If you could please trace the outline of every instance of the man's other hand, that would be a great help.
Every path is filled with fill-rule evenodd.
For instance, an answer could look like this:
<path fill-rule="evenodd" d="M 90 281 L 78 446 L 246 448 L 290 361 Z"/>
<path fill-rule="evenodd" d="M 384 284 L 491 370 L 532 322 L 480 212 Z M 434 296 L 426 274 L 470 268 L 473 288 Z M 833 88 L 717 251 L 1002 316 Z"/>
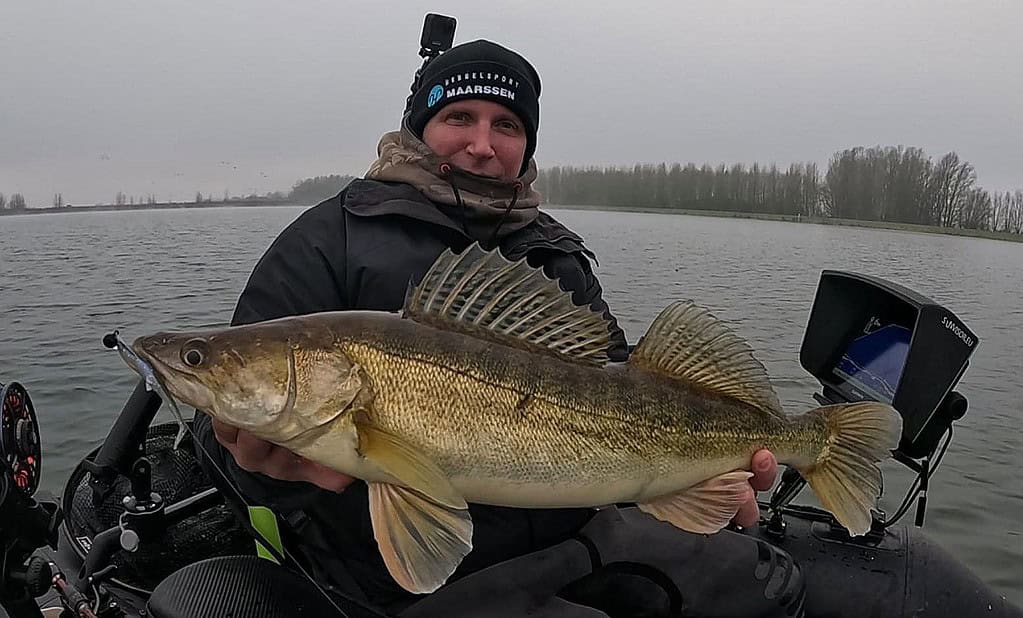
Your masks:
<path fill-rule="evenodd" d="M 774 485 L 777 473 L 777 461 L 773 454 L 767 449 L 763 449 L 754 453 L 751 462 L 751 470 L 754 476 L 749 479 L 750 487 L 747 499 L 736 514 L 733 521 L 741 527 L 751 527 L 759 521 L 760 512 L 756 499 L 756 491 L 767 491 Z"/>

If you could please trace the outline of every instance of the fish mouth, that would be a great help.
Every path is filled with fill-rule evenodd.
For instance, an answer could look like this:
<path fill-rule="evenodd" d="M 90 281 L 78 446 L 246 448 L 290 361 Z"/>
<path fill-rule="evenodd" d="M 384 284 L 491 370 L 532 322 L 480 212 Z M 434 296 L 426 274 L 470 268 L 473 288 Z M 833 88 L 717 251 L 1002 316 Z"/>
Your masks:
<path fill-rule="evenodd" d="M 140 337 L 133 342 L 130 347 L 133 353 L 152 370 L 152 374 L 166 395 L 173 397 L 176 401 L 188 405 L 205 412 L 209 413 L 215 402 L 212 391 L 202 383 L 197 374 L 172 365 L 162 360 L 158 355 L 151 352 L 147 343 L 151 343 L 153 337 Z"/>
<path fill-rule="evenodd" d="M 147 337 L 138 337 L 130 346 L 131 351 L 140 359 L 149 365 L 154 371 L 154 375 L 162 380 L 163 377 L 169 373 L 174 371 L 174 369 L 149 352 L 147 344 L 151 338 Z"/>

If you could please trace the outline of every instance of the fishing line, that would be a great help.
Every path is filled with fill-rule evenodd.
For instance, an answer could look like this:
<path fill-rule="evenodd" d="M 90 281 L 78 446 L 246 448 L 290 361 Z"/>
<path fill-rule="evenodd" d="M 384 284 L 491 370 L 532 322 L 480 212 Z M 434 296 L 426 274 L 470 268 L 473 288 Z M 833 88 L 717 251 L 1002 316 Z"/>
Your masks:
<path fill-rule="evenodd" d="M 185 431 L 191 434 L 193 443 L 202 453 L 237 498 L 247 509 L 252 507 L 198 438 L 193 429 L 185 420 L 176 402 L 159 379 L 151 365 L 138 356 L 120 336 L 116 329 L 112 334 L 114 346 L 109 346 L 115 348 L 125 362 L 142 376 L 148 390 L 152 390 L 165 401 L 167 401 L 172 412 L 179 424 L 179 436 L 175 442 L 175 446 Z M 273 543 L 247 521 L 239 521 L 243 526 L 280 564 L 290 560 L 344 618 L 350 618 L 349 614 L 339 607 L 327 591 L 311 576 L 297 559 L 282 545 L 283 556 L 273 547 Z M 343 597 L 349 602 L 369 612 L 380 615 L 378 611 L 339 591 L 338 595 Z M 109 334 L 103 341 L 107 344 Z"/>

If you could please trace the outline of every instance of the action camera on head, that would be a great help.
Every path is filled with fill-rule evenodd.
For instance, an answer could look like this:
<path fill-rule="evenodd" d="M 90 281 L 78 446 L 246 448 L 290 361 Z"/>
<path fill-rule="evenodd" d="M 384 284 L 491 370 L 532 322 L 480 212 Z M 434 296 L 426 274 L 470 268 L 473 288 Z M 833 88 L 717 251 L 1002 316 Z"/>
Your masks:
<path fill-rule="evenodd" d="M 456 18 L 430 13 L 425 16 L 420 45 L 420 56 L 424 58 L 435 57 L 451 48 L 454 38 L 456 26 Z"/>

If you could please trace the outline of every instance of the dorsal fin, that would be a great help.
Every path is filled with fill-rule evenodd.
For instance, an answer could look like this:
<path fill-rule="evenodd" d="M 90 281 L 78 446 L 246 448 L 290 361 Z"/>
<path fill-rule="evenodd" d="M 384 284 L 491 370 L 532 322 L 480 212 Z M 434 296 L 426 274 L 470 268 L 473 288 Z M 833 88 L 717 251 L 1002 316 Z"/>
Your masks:
<path fill-rule="evenodd" d="M 750 346 L 707 310 L 688 301 L 678 301 L 666 307 L 654 321 L 639 344 L 630 356 L 630 362 L 642 367 L 697 384 L 716 392 L 741 400 L 768 413 L 784 417 L 784 412 L 771 384 L 766 369 L 754 356 Z"/>
<path fill-rule="evenodd" d="M 540 268 L 532 268 L 524 258 L 514 262 L 503 257 L 498 250 L 486 251 L 475 243 L 462 253 L 456 254 L 448 248 L 441 254 L 419 284 L 409 290 L 402 315 L 415 321 L 520 348 L 550 354 L 567 360 L 595 365 L 606 364 L 610 339 L 609 320 L 589 307 L 575 305 L 569 292 L 563 291 L 556 280 L 549 279 Z"/>

